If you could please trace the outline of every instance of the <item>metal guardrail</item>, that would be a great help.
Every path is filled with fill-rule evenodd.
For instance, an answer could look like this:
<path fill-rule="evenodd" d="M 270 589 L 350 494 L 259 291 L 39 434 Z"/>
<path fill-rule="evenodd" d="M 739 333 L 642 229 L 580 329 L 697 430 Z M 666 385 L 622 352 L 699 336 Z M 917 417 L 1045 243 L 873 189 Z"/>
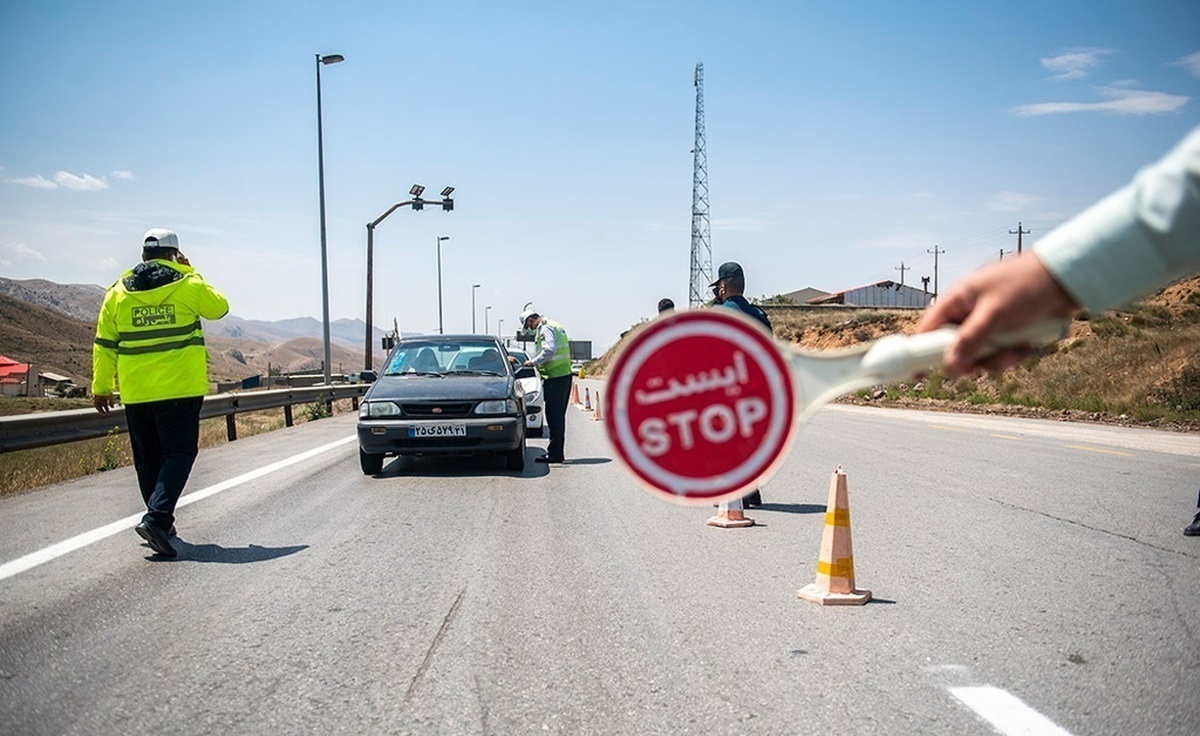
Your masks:
<path fill-rule="evenodd" d="M 117 406 L 108 415 L 101 415 L 93 409 L 83 409 L 8 416 L 0 417 L 0 453 L 47 446 L 127 432 L 127 426 L 123 407 Z M 235 414 L 274 408 L 284 408 L 286 426 L 292 426 L 292 405 L 324 402 L 328 405 L 338 399 L 353 398 L 355 406 L 371 385 L 370 383 L 353 384 L 212 395 L 206 396 L 201 409 L 201 419 L 225 416 L 229 440 L 236 440 Z"/>

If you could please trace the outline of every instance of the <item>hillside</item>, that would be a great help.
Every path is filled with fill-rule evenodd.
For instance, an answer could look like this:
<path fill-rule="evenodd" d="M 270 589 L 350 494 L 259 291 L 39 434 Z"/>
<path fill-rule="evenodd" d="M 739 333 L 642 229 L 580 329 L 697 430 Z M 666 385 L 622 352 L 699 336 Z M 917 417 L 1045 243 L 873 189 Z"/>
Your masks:
<path fill-rule="evenodd" d="M 94 315 L 86 320 L 72 318 L 50 309 L 0 294 L 0 354 L 33 365 L 36 372 L 50 371 L 72 377 L 78 385 L 88 385 L 91 378 L 91 352 L 95 334 Z M 271 344 L 216 336 L 206 334 L 210 376 L 215 381 L 231 381 L 257 375 L 267 375 L 268 367 L 286 372 L 319 372 L 323 355 L 322 340 L 308 337 L 295 338 Z M 335 372 L 352 372 L 362 368 L 362 348 L 354 350 L 335 343 L 331 347 L 331 369 Z"/>
<path fill-rule="evenodd" d="M 849 402 L 890 404 L 928 409 L 1052 417 L 1146 425 L 1200 432 L 1200 280 L 1199 276 L 1178 281 L 1124 310 L 1094 315 L 1082 314 L 1073 323 L 1068 338 L 1002 375 L 951 379 L 936 370 L 923 381 L 863 391 L 842 400 Z M 776 339 L 798 348 L 821 350 L 845 347 L 895 333 L 912 333 L 921 314 L 913 310 L 817 309 L 768 308 Z M 604 376 L 624 341 L 587 366 L 588 374 Z"/>

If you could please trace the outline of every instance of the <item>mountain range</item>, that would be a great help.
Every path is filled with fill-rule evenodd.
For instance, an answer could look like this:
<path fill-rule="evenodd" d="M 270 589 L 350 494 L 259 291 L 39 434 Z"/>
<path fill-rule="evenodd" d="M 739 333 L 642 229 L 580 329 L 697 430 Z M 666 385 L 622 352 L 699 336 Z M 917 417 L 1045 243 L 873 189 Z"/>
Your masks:
<path fill-rule="evenodd" d="M 106 289 L 93 284 L 62 284 L 41 279 L 16 280 L 0 277 L 0 355 L 34 365 L 35 372 L 52 372 L 70 376 L 80 385 L 90 382 L 92 344 L 95 333 L 95 323 Z M 274 321 L 250 320 L 229 314 L 219 321 L 205 321 L 205 336 L 209 354 L 210 377 L 217 381 L 233 381 L 277 370 L 291 372 L 320 372 L 323 357 L 322 322 L 308 316 Z M 333 373 L 352 372 L 362 369 L 365 323 L 360 319 L 341 319 L 330 322 L 331 368 Z M 373 328 L 374 361 L 377 367 L 382 359 L 381 339 L 386 333 L 377 327 Z"/>

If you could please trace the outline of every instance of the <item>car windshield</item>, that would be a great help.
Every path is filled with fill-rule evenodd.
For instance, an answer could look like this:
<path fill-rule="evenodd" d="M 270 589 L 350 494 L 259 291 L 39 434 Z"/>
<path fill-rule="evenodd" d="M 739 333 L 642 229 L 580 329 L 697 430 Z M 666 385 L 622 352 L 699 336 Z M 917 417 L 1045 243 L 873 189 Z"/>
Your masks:
<path fill-rule="evenodd" d="M 495 343 L 483 340 L 443 341 L 415 340 L 401 343 L 391 356 L 384 375 L 393 376 L 416 375 L 504 375 L 507 371 L 500 351 Z"/>

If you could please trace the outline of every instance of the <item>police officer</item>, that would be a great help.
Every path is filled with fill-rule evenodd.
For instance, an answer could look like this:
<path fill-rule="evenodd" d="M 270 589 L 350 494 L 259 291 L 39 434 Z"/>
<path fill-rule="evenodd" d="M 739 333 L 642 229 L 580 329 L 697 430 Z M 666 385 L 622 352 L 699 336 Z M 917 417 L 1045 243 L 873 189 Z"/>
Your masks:
<path fill-rule="evenodd" d="M 774 332 L 769 319 L 764 310 L 751 303 L 744 297 L 745 285 L 745 277 L 742 267 L 737 262 L 727 262 L 720 265 L 716 280 L 710 284 L 714 295 L 714 304 L 739 311 L 761 323 L 769 334 Z M 756 489 L 742 499 L 747 508 L 762 505 L 760 490 Z"/>
<path fill-rule="evenodd" d="M 534 460 L 543 463 L 564 463 L 564 453 L 566 414 L 569 403 L 572 380 L 569 340 L 565 328 L 556 322 L 543 317 L 533 310 L 525 310 L 519 317 L 525 330 L 536 329 L 535 348 L 537 353 L 523 364 L 537 367 L 543 378 L 544 404 L 545 418 L 549 431 L 547 454 Z"/>
<path fill-rule="evenodd" d="M 207 356 L 200 319 L 218 319 L 228 314 L 228 300 L 197 273 L 179 248 L 178 236 L 172 231 L 155 228 L 144 233 L 142 261 L 124 274 L 108 289 L 100 311 L 93 351 L 93 402 L 97 411 L 106 415 L 114 404 L 114 378 L 124 406 L 138 482 L 147 511 L 135 530 L 154 551 L 169 558 L 177 555 L 169 540 L 174 534 L 174 511 L 198 452 L 199 415 L 204 395 L 208 393 Z"/>

